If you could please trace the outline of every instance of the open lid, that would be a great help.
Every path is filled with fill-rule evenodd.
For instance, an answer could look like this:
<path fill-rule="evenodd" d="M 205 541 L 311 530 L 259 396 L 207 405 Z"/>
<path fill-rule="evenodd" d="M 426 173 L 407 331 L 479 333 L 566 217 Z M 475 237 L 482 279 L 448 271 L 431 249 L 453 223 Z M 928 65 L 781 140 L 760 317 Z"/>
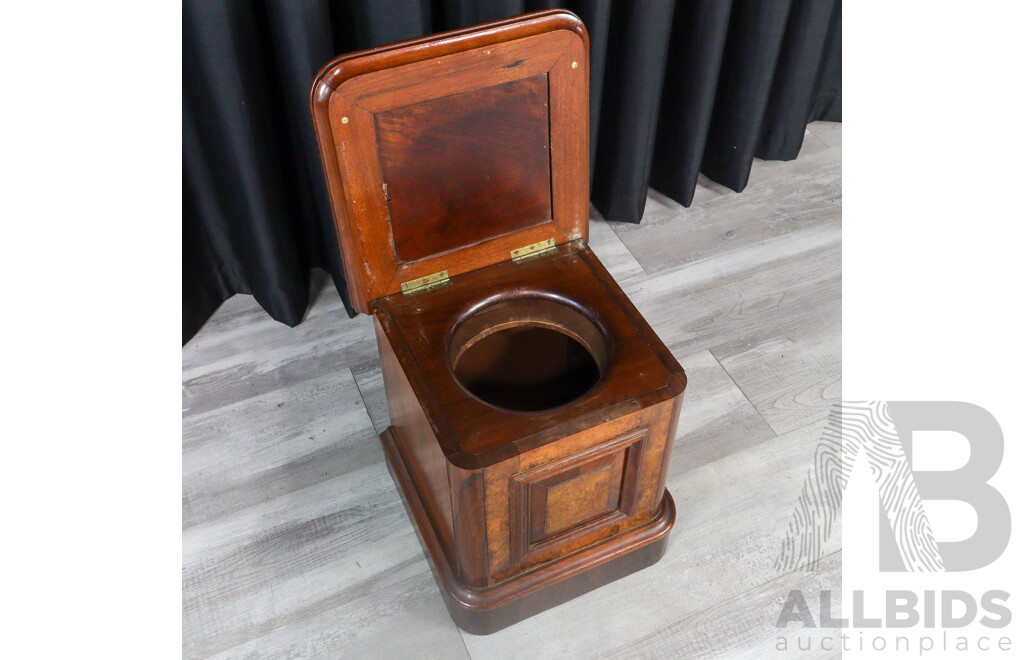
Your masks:
<path fill-rule="evenodd" d="M 569 12 L 555 9 L 342 56 L 327 64 L 316 77 L 311 94 L 311 108 L 353 307 L 367 313 L 372 300 L 401 291 L 403 283 L 444 271 L 453 276 L 510 259 L 513 250 L 552 239 L 555 245 L 587 237 L 589 212 L 588 79 L 588 37 L 581 20 Z"/>

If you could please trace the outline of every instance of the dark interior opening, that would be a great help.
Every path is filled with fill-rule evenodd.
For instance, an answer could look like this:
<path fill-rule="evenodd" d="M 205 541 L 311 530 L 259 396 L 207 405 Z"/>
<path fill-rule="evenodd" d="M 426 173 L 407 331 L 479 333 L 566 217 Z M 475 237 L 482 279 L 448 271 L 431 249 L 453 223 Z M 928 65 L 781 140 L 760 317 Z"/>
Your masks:
<path fill-rule="evenodd" d="M 486 335 L 462 350 L 453 368 L 456 377 L 468 391 L 484 401 L 498 407 L 519 411 L 538 411 L 560 406 L 581 396 L 597 383 L 601 375 L 597 361 L 584 345 L 572 337 L 549 327 L 526 325 L 502 329 Z"/>

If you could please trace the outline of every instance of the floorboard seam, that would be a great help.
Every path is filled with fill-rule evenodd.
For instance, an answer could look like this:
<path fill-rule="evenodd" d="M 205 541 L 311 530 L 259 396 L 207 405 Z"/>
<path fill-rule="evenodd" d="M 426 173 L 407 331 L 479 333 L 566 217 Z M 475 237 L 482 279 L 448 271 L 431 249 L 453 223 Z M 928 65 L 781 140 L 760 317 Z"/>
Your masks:
<path fill-rule="evenodd" d="M 832 149 L 831 145 L 821 138 L 808 126 L 805 133 L 805 139 L 808 135 L 821 144 L 827 150 Z"/>
<path fill-rule="evenodd" d="M 230 653 L 231 651 L 268 637 L 283 629 L 300 624 L 311 616 L 321 616 L 349 605 L 353 602 L 365 597 L 374 595 L 389 589 L 394 589 L 404 584 L 421 578 L 425 575 L 433 579 L 432 569 L 421 554 L 410 560 L 401 562 L 378 574 L 378 576 L 390 571 L 399 570 L 408 564 L 424 561 L 426 570 L 414 574 L 379 589 L 367 591 L 360 595 L 334 605 L 325 610 L 314 611 L 315 607 L 322 605 L 323 601 L 314 604 L 306 608 L 308 612 L 293 614 L 293 620 L 283 622 L 272 629 L 203 656 L 193 656 L 200 660 L 204 660 L 221 654 Z M 364 583 L 372 582 L 372 578 L 367 578 Z M 273 585 L 269 585 L 272 593 L 273 593 Z M 454 622 L 450 620 L 451 626 L 455 626 Z M 443 608 L 443 603 L 439 602 L 439 606 Z M 464 648 L 466 643 L 462 640 Z"/>
<path fill-rule="evenodd" d="M 708 611 L 742 597 L 771 583 L 780 580 L 806 568 L 810 563 L 800 566 L 788 572 L 779 575 L 726 598 L 709 606 L 688 615 L 671 623 L 662 626 L 613 649 L 607 651 L 597 657 L 605 657 L 640 641 L 654 636 L 666 629 L 683 623 Z M 834 552 L 824 556 L 817 560 L 819 563 L 835 555 L 843 553 L 841 547 Z"/>
<path fill-rule="evenodd" d="M 462 658 L 576 656 L 611 657 L 774 654 L 780 605 L 791 589 L 841 591 L 842 528 L 835 531 L 822 567 L 775 568 L 786 513 L 798 502 L 790 483 L 805 471 L 840 386 L 842 261 L 841 124 L 817 122 L 807 126 L 798 165 L 757 162 L 743 196 L 701 175 L 690 208 L 650 187 L 641 223 L 609 221 L 590 205 L 591 245 L 600 247 L 627 296 L 663 331 L 670 352 L 695 368 L 688 399 L 676 444 L 690 451 L 668 474 L 669 485 L 701 495 L 700 510 L 679 517 L 673 536 L 711 537 L 707 543 L 669 545 L 667 562 L 623 590 L 599 590 L 576 606 L 520 623 L 507 632 L 484 638 L 461 630 L 448 615 L 430 565 L 384 463 L 377 436 L 390 421 L 372 314 L 350 318 L 327 270 L 309 268 L 308 302 L 300 327 L 290 330 L 272 318 L 250 293 L 226 298 L 182 349 L 182 465 L 190 469 L 182 478 L 182 653 L 187 658 L 260 656 L 405 657 L 421 655 Z M 719 498 L 705 489 L 721 488 L 726 503 L 747 503 L 743 482 L 728 477 L 764 472 L 762 458 L 786 473 L 756 512 L 772 517 L 752 535 L 741 528 L 749 513 L 721 520 Z M 707 560 L 740 539 L 735 558 Z M 615 593 L 632 601 L 624 610 Z"/>
<path fill-rule="evenodd" d="M 723 286 L 727 286 L 767 272 L 770 273 L 772 269 L 791 260 L 803 259 L 809 252 L 815 252 L 841 246 L 841 236 L 836 241 L 808 249 L 798 253 L 768 260 L 740 270 L 728 281 L 697 289 L 682 287 L 678 288 L 678 295 L 682 297 Z M 691 268 L 707 266 L 728 257 L 734 257 L 737 253 L 754 248 L 754 244 L 737 246 L 728 251 L 706 256 L 650 273 L 644 270 L 651 279 L 659 279 L 676 276 Z M 762 246 L 768 243 L 780 242 L 795 237 L 802 236 L 806 232 L 822 231 L 830 227 L 830 222 L 811 227 L 795 230 L 783 235 L 774 237 L 763 242 Z M 623 287 L 628 294 L 635 294 L 634 289 Z M 841 221 L 836 222 L 841 231 Z"/>
<path fill-rule="evenodd" d="M 644 266 L 624 241 L 615 229 L 613 225 L 605 220 L 606 224 L 612 231 L 618 241 L 646 276 L 651 276 L 651 274 Z M 641 222 L 636 224 L 638 226 L 642 226 L 642 217 Z"/>
<path fill-rule="evenodd" d="M 719 366 L 743 396 L 745 400 L 749 403 L 755 412 L 765 423 L 778 438 L 781 435 L 769 421 L 764 416 L 758 407 L 752 402 L 747 394 L 728 370 L 724 366 L 719 359 L 714 353 L 713 349 L 709 348 L 708 351 Z"/>
<path fill-rule="evenodd" d="M 356 377 L 355 369 L 366 364 L 374 363 L 374 359 L 348 368 L 354 382 L 362 404 L 367 416 L 371 420 L 371 425 L 376 432 L 376 427 L 373 423 L 372 417 L 370 414 L 370 408 L 366 396 L 363 392 Z"/>
<path fill-rule="evenodd" d="M 808 133 L 812 136 L 819 142 L 827 149 L 832 149 L 833 147 L 826 141 L 822 138 L 808 125 L 807 129 L 807 133 Z"/>

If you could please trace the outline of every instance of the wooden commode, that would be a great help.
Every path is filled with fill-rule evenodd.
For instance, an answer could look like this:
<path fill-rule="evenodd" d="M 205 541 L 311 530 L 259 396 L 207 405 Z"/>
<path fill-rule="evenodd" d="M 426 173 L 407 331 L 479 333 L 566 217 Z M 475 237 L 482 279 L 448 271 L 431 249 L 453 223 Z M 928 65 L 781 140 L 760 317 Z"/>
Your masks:
<path fill-rule="evenodd" d="M 589 248 L 588 38 L 580 19 L 565 11 L 547 11 L 340 57 L 323 68 L 312 87 L 311 105 L 353 307 L 374 317 L 391 423 L 381 438 L 387 460 L 419 534 L 452 617 L 460 627 L 480 635 L 494 631 L 656 562 L 664 551 L 676 510 L 664 482 L 686 380 L 682 369 Z"/>

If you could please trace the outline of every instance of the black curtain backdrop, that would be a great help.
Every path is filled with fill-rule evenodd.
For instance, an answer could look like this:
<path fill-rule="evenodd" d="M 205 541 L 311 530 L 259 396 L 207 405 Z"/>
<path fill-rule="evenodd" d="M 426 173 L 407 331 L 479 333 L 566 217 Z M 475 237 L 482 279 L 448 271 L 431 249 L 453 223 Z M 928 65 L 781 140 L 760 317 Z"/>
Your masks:
<path fill-rule="evenodd" d="M 649 185 L 688 207 L 700 173 L 738 192 L 745 188 L 753 158 L 787 160 L 797 157 L 808 121 L 841 121 L 841 0 L 681 0 L 645 1 L 579 0 L 562 2 L 533 0 L 185 0 L 183 16 L 183 342 L 188 340 L 225 299 L 236 293 L 251 293 L 273 318 L 294 327 L 305 316 L 311 267 L 327 269 L 352 315 L 308 108 L 308 91 L 318 69 L 335 55 L 546 8 L 566 7 L 580 16 L 589 30 L 591 47 L 591 196 L 596 208 L 609 220 L 640 222 Z"/>

